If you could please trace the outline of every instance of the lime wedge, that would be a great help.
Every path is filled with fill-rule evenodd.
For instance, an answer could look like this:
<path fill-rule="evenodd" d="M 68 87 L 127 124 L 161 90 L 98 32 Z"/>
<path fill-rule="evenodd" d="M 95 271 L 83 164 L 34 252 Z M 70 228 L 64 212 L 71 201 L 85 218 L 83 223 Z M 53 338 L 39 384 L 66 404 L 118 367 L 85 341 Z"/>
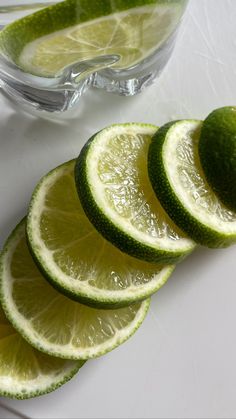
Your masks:
<path fill-rule="evenodd" d="M 236 242 L 236 213 L 230 210 L 221 203 L 207 182 L 200 163 L 198 151 L 199 139 L 202 127 L 202 122 L 193 120 L 185 120 L 167 124 L 159 130 L 154 137 L 149 150 L 149 174 L 152 185 L 158 198 L 169 215 L 173 219 L 175 223 L 197 242 L 208 247 L 224 247 Z"/>
<path fill-rule="evenodd" d="M 153 53 L 160 45 L 164 43 L 177 26 L 185 6 L 186 0 L 148 0 L 144 2 L 139 0 L 126 1 L 120 0 L 115 4 L 109 0 L 96 2 L 85 0 L 78 2 L 74 0 L 68 0 L 40 11 L 17 21 L 3 29 L 0 35 L 0 45 L 3 53 L 25 71 L 39 76 L 50 77 L 61 74 L 64 68 L 74 63 L 93 59 L 99 56 L 116 56 L 118 61 L 114 65 L 114 69 L 123 69 L 133 66 Z"/>
<path fill-rule="evenodd" d="M 149 300 L 124 308 L 113 310 L 99 310 L 74 302 L 61 294 L 51 287 L 38 270 L 34 263 L 27 247 L 25 229 L 25 219 L 19 226 L 15 229 L 5 245 L 1 258 L 0 293 L 3 308 L 8 318 L 14 326 L 31 345 L 44 352 L 62 358 L 84 360 L 102 355 L 126 341 L 138 328 L 144 319 L 149 306 Z"/>
<path fill-rule="evenodd" d="M 7 319 L 1 307 L 0 308 L 0 395 L 11 398 L 21 399 L 25 399 L 38 396 L 52 391 L 59 387 L 73 377 L 73 376 L 85 362 L 82 361 L 68 361 L 53 357 L 42 353 L 30 346 L 12 326 Z"/>
<path fill-rule="evenodd" d="M 172 221 L 165 212 L 156 198 L 148 177 L 147 168 L 147 155 L 151 137 L 157 132 L 157 127 L 150 125 L 132 123 L 134 124 L 125 124 L 113 125 L 101 131 L 88 141 L 78 158 L 75 170 L 77 187 L 81 202 L 88 217 L 100 233 L 113 244 L 126 253 L 143 260 L 159 263 L 173 263 L 181 260 L 194 249 L 195 243 L 186 237 Z"/>
<path fill-rule="evenodd" d="M 172 272 L 174 267 L 146 263 L 133 258 L 121 252 L 102 237 L 88 220 L 80 204 L 75 186 L 74 173 L 75 160 L 60 166 L 52 171 L 43 178 L 33 194 L 27 221 L 28 239 L 35 259 L 50 282 L 63 293 L 76 300 L 98 308 L 118 308 L 145 299 L 159 289 L 166 281 Z"/>
<path fill-rule="evenodd" d="M 223 107 L 212 112 L 204 121 L 199 142 L 199 157 L 207 180 L 216 194 L 222 201 L 223 203 L 233 211 L 236 211 L 236 107 Z"/>

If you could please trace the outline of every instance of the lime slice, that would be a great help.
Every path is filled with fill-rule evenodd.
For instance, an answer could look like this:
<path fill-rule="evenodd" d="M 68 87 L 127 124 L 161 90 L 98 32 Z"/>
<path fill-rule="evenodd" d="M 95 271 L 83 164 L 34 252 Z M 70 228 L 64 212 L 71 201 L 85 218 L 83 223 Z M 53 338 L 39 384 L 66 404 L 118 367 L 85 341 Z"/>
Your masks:
<path fill-rule="evenodd" d="M 236 242 L 236 213 L 229 210 L 221 203 L 210 187 L 205 178 L 199 159 L 198 149 L 200 132 L 202 127 L 202 122 L 191 120 L 185 120 L 167 124 L 161 128 L 154 137 L 149 150 L 149 174 L 152 185 L 161 203 L 175 223 L 197 242 L 208 247 L 224 247 Z"/>
<path fill-rule="evenodd" d="M 89 140 L 83 149 L 77 161 L 75 172 L 78 192 L 84 209 L 89 219 L 104 237 L 121 250 L 137 258 L 151 262 L 170 263 L 179 261 L 195 248 L 195 244 L 180 231 L 164 211 L 156 198 L 148 177 L 147 168 L 147 153 L 151 138 L 158 129 L 154 125 L 134 124 L 127 124 L 113 125 L 101 131 Z"/>
<path fill-rule="evenodd" d="M 203 125 L 199 142 L 199 154 L 201 163 L 207 180 L 214 191 L 226 206 L 228 206 L 231 210 L 236 211 L 236 107 L 225 107 L 216 110 L 211 113 L 204 122 Z"/>
<path fill-rule="evenodd" d="M 114 2 L 109 1 L 93 2 L 86 0 L 79 1 L 73 0 L 68 0 L 21 19 L 6 27 L 0 34 L 0 43 L 2 52 L 16 63 L 19 67 L 32 74 L 47 77 L 51 77 L 61 74 L 64 68 L 74 63 L 93 59 L 99 56 L 117 56 L 117 61 L 113 68 L 122 69 L 133 66 L 150 55 L 164 43 L 177 26 L 187 0 L 148 0 L 144 2 L 139 0 L 118 0 L 114 9 Z"/>
<path fill-rule="evenodd" d="M 83 361 L 68 361 L 46 355 L 31 347 L 11 325 L 7 319 L 1 307 L 0 308 L 0 395 L 11 398 L 21 399 L 25 399 L 38 396 L 52 391 L 56 389 L 72 378 L 83 364 Z"/>
<path fill-rule="evenodd" d="M 149 305 L 149 300 L 124 308 L 113 310 L 99 310 L 74 302 L 61 294 L 51 287 L 38 270 L 32 259 L 27 246 L 25 231 L 25 219 L 14 231 L 6 243 L 1 258 L 0 292 L 3 308 L 8 318 L 14 326 L 25 339 L 36 348 L 44 352 L 61 358 L 74 359 L 88 359 L 102 355 L 126 341 L 138 328 L 146 315 Z"/>
<path fill-rule="evenodd" d="M 159 289 L 166 281 L 175 267 L 150 264 L 133 258 L 121 252 L 102 237 L 88 220 L 80 204 L 76 190 L 74 176 L 75 161 L 71 161 L 60 166 L 44 177 L 36 189 L 31 202 L 27 225 L 28 239 L 34 256 L 45 275 L 54 286 L 73 299 L 100 308 L 118 308 L 145 299 Z"/>

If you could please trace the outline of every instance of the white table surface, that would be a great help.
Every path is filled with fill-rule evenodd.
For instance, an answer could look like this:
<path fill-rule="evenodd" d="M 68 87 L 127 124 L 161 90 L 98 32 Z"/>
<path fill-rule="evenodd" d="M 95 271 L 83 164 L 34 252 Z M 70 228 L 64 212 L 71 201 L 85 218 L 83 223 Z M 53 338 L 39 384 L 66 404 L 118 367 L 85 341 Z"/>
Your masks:
<path fill-rule="evenodd" d="M 1 398 L 0 403 L 16 410 L 19 414 L 0 410 L 0 418 L 24 417 L 42 418 L 236 418 L 236 332 L 235 328 L 236 310 L 236 269 L 235 246 L 225 250 L 198 250 L 179 266 L 165 287 L 153 298 L 149 315 L 136 335 L 124 345 L 102 358 L 88 362 L 76 378 L 52 394 L 28 401 L 13 401 Z M 33 188 L 43 174 L 60 163 L 77 156 L 85 140 L 102 127 L 115 122 L 139 121 L 161 124 L 175 118 L 205 118 L 213 108 L 236 104 L 236 0 L 191 0 L 173 57 L 157 83 L 138 96 L 131 98 L 118 97 L 98 91 L 89 92 L 83 100 L 78 118 L 61 125 L 23 114 L 0 96 L 0 191 L 1 197 L 0 218 L 1 244 L 25 212 Z"/>

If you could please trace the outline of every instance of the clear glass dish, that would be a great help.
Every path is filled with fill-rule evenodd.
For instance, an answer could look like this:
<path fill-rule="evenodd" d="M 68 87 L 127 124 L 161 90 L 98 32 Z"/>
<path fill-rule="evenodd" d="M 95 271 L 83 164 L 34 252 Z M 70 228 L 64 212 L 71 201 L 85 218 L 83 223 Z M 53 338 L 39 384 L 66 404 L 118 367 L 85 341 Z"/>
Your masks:
<path fill-rule="evenodd" d="M 106 16 L 112 16 L 114 23 L 120 19 L 121 13 L 125 14 L 125 20 L 122 24 L 128 34 L 130 32 L 129 45 L 129 51 L 137 49 L 137 45 L 141 45 L 143 39 L 151 39 L 152 47 L 145 49 L 145 42 L 143 41 L 144 52 L 140 60 L 127 59 L 128 65 L 119 65 L 122 60 L 121 47 L 124 51 L 125 45 L 108 47 L 107 44 L 101 47 L 102 41 L 98 38 L 99 50 L 86 56 L 81 55 L 69 65 L 67 64 L 53 75 L 47 76 L 39 74 L 33 74 L 18 65 L 7 51 L 8 46 L 4 44 L 4 49 L 0 55 L 0 85 L 4 94 L 11 98 L 29 111 L 36 110 L 42 113 L 59 113 L 67 111 L 78 106 L 82 95 L 90 86 L 110 92 L 128 96 L 137 94 L 153 82 L 162 71 L 170 57 L 174 47 L 178 29 L 186 6 L 187 0 L 148 0 L 144 1 L 138 0 L 102 0 L 98 3 L 93 0 L 65 0 L 69 7 L 72 3 L 79 22 L 79 17 L 84 9 L 90 3 L 101 4 L 101 12 L 98 7 L 96 11 L 101 21 L 98 33 L 102 33 L 103 18 L 103 9 L 112 10 Z M 0 25 L 1 29 L 17 20 L 53 4 L 62 2 L 49 0 L 34 1 L 20 0 L 0 0 Z M 149 21 L 144 19 L 144 11 L 148 2 L 155 12 L 151 17 L 152 29 L 148 25 Z M 39 39 L 43 41 L 53 30 L 45 29 L 46 35 Z M 131 14 L 135 12 L 135 19 L 129 21 Z M 172 13 L 173 7 L 178 8 L 178 13 Z M 93 43 L 87 34 L 86 42 Z M 129 8 L 129 2 L 137 6 Z M 159 28 L 163 21 L 163 30 Z"/>

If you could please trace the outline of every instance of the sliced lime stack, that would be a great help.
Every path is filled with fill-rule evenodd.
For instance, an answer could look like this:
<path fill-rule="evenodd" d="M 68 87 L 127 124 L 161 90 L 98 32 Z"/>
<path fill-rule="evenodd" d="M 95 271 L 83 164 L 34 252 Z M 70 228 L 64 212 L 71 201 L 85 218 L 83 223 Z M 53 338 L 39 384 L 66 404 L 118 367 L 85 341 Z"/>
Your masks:
<path fill-rule="evenodd" d="M 0 308 L 0 395 L 7 397 L 19 399 L 25 399 L 42 395 L 52 391 L 59 387 L 73 377 L 74 375 L 84 363 L 83 361 L 69 361 L 49 356 L 38 351 L 28 344 L 11 325 L 7 319 L 1 307 Z"/>
<path fill-rule="evenodd" d="M 169 215 L 178 226 L 197 242 L 208 247 L 224 247 L 236 242 L 236 214 L 223 205 L 211 188 L 207 182 L 200 163 L 198 150 L 200 133 L 202 129 L 202 122 L 193 120 L 185 120 L 167 124 L 163 127 L 154 135 L 149 151 L 149 174 L 152 185 L 159 200 Z"/>
<path fill-rule="evenodd" d="M 208 145 L 212 146 L 211 128 L 212 122 L 210 115 L 204 123 L 194 120 L 186 120 L 168 123 L 159 130 L 155 126 L 137 123 L 113 125 L 94 135 L 86 144 L 77 160 L 73 160 L 58 167 L 43 177 L 33 193 L 28 216 L 16 228 L 7 241 L 0 256 L 0 299 L 6 318 L 0 308 L 0 394 L 18 398 L 28 398 L 51 391 L 66 381 L 82 366 L 83 362 L 65 361 L 48 356 L 84 361 L 104 354 L 126 341 L 138 328 L 144 319 L 150 303 L 148 297 L 163 285 L 173 270 L 173 262 L 178 262 L 194 249 L 195 242 L 211 247 L 224 247 L 236 242 L 236 214 L 220 201 L 207 181 L 199 157 L 199 139 L 201 135 L 203 157 L 208 157 Z M 217 161 L 220 166 L 219 151 L 222 147 L 223 130 L 216 142 Z M 235 162 L 233 154 L 232 166 L 227 166 L 229 178 L 234 179 Z M 227 137 L 229 150 L 234 150 L 235 140 L 231 134 Z M 227 151 L 222 150 L 222 160 L 227 160 Z M 218 130 L 223 125 L 220 119 Z M 17 332 L 13 329 L 8 320 L 12 323 Z"/>
<path fill-rule="evenodd" d="M 195 245 L 173 222 L 161 206 L 154 193 L 149 180 L 147 170 L 147 153 L 152 136 L 158 131 L 156 126 L 135 123 L 127 124 L 113 125 L 101 131 L 89 140 L 78 157 L 75 173 L 77 188 L 80 199 L 87 216 L 99 232 L 108 240 L 122 251 L 133 256 L 150 262 L 169 263 L 174 263 L 181 260 L 194 249 Z"/>
<path fill-rule="evenodd" d="M 25 219 L 14 231 L 6 243 L 1 258 L 0 293 L 3 308 L 9 320 L 25 339 L 37 349 L 51 355 L 63 358 L 84 360 L 102 355 L 126 341 L 138 328 L 146 315 L 149 305 L 149 300 L 116 310 L 99 310 L 74 302 L 58 292 L 48 284 L 37 268 L 33 261 L 27 246 L 25 231 Z"/>
<path fill-rule="evenodd" d="M 64 68 L 74 63 L 93 59 L 99 56 L 113 56 L 117 57 L 114 68 L 121 69 L 133 66 L 151 54 L 167 39 L 177 26 L 185 6 L 186 0 L 131 0 L 117 0 L 115 3 L 109 0 L 94 1 L 84 0 L 68 0 L 42 10 L 15 22 L 3 29 L 0 34 L 0 46 L 3 53 L 25 71 L 39 76 L 50 77 L 61 74 Z"/>
<path fill-rule="evenodd" d="M 75 161 L 71 161 L 60 166 L 52 171 L 43 178 L 35 190 L 31 202 L 27 222 L 27 230 L 29 243 L 35 259 L 46 277 L 60 291 L 75 300 L 100 308 L 115 308 L 125 306 L 138 301 L 143 300 L 158 290 L 166 281 L 172 272 L 174 267 L 147 263 L 133 258 L 121 252 L 102 237 L 88 220 L 81 206 L 75 186 L 74 171 Z"/>

